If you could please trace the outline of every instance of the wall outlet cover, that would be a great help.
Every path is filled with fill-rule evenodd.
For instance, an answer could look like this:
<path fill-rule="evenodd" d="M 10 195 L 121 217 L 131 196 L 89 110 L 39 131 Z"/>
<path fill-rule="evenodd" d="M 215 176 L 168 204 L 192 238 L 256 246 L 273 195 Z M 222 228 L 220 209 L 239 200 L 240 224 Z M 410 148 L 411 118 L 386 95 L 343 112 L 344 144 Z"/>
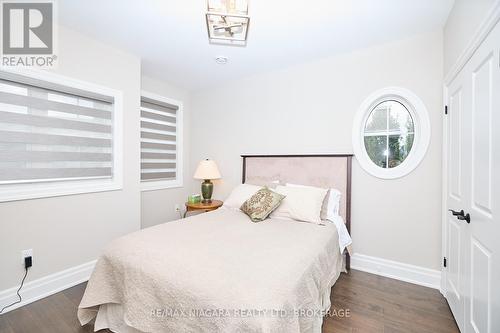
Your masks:
<path fill-rule="evenodd" d="M 24 267 L 25 261 L 24 259 L 27 257 L 33 257 L 33 249 L 26 249 L 21 251 L 21 263 Z"/>

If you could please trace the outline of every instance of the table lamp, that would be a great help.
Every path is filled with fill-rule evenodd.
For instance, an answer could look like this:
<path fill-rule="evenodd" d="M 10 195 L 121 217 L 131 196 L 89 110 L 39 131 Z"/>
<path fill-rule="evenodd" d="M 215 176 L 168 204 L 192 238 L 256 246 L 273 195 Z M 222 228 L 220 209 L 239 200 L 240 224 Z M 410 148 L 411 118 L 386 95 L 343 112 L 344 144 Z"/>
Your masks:
<path fill-rule="evenodd" d="M 200 161 L 193 178 L 197 179 L 204 180 L 201 185 L 201 190 L 203 199 L 202 202 L 205 203 L 211 203 L 211 199 L 213 191 L 213 184 L 210 180 L 216 179 L 220 179 L 221 175 L 215 162 L 209 159 L 207 159 Z"/>

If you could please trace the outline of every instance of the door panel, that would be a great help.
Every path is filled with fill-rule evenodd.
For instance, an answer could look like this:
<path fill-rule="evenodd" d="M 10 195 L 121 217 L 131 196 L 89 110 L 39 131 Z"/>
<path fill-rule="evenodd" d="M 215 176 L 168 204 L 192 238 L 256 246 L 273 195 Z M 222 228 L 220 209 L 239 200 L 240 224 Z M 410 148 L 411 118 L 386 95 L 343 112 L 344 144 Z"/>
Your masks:
<path fill-rule="evenodd" d="M 500 119 L 498 115 L 500 111 L 500 26 L 498 23 L 470 60 L 470 80 L 472 84 L 471 97 L 471 122 L 472 142 L 470 154 L 472 166 L 470 180 L 472 193 L 467 209 L 470 209 L 471 221 L 467 228 L 465 237 L 470 245 L 468 253 L 464 259 L 470 282 L 466 285 L 465 310 L 465 332 L 474 332 L 487 333 L 500 332 L 500 323 L 499 319 L 500 307 L 500 227 L 499 220 L 500 216 L 499 205 L 500 180 L 499 173 L 500 168 L 499 149 Z"/>
<path fill-rule="evenodd" d="M 449 295 L 449 302 L 452 296 L 453 306 L 456 307 L 460 306 L 461 301 L 460 274 L 460 264 L 461 255 L 450 255 L 448 261 L 448 272 L 447 276 L 448 282 L 448 290 L 454 295 Z M 450 218 L 449 217 L 448 244 L 449 248 L 448 253 L 459 254 L 461 249 L 461 229 L 457 222 Z"/>
<path fill-rule="evenodd" d="M 462 86 L 461 86 L 451 94 L 449 104 L 450 111 L 449 115 L 450 119 L 449 136 L 449 152 L 450 156 L 449 165 L 449 194 L 454 197 L 455 200 L 459 201 L 461 197 L 461 147 L 462 143 L 460 134 L 461 124 Z"/>
<path fill-rule="evenodd" d="M 464 118 L 464 104 L 467 96 L 463 93 L 467 90 L 468 83 L 463 74 L 459 74 L 449 87 L 448 122 L 448 208 L 459 211 L 463 208 L 467 201 L 468 192 L 466 188 L 468 184 L 464 180 L 464 162 L 465 151 L 464 144 L 468 144 L 464 139 L 464 134 L 466 134 Z M 447 252 L 446 297 L 460 329 L 464 326 L 465 315 L 464 286 L 464 261 L 465 251 L 464 224 L 457 220 L 455 216 L 449 214 L 447 218 L 447 224 L 446 228 L 447 238 Z"/>
<path fill-rule="evenodd" d="M 491 166 L 492 141 L 491 143 L 492 105 L 492 83 L 494 64 L 493 53 L 489 53 L 472 74 L 473 85 L 472 98 L 473 103 L 472 116 L 472 137 L 473 141 L 472 158 L 473 163 L 472 176 L 472 206 L 477 211 L 489 215 L 491 214 L 491 177 L 492 173 Z"/>
<path fill-rule="evenodd" d="M 461 332 L 472 333 L 500 333 L 500 24 L 497 24 L 453 81 L 448 87 L 448 105 L 450 111 L 447 120 L 448 139 L 447 146 L 448 165 L 447 172 L 447 209 L 458 211 L 464 210 L 464 216 L 460 219 L 450 214 L 445 220 L 446 232 L 448 266 L 445 273 L 445 294 Z M 470 213 L 470 223 L 466 223 L 465 218 L 466 213 Z"/>
<path fill-rule="evenodd" d="M 471 301 L 470 308 L 470 322 L 474 332 L 480 333 L 485 332 L 492 332 L 488 329 L 491 313 L 491 293 L 490 289 L 491 283 L 491 253 L 477 240 L 472 237 L 471 246 L 471 292 L 470 297 Z"/>

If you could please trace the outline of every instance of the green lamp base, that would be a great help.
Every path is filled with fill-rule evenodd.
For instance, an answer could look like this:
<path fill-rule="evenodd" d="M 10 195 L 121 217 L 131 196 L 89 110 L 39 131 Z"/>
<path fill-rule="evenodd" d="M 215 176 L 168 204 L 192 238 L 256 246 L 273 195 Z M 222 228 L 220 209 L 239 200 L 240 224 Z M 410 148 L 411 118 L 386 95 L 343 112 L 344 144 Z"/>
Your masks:
<path fill-rule="evenodd" d="M 213 187 L 213 183 L 209 180 L 203 180 L 205 181 L 201 184 L 201 188 L 202 196 L 203 198 L 202 203 L 210 203 L 212 202 L 211 197 L 212 199 Z"/>

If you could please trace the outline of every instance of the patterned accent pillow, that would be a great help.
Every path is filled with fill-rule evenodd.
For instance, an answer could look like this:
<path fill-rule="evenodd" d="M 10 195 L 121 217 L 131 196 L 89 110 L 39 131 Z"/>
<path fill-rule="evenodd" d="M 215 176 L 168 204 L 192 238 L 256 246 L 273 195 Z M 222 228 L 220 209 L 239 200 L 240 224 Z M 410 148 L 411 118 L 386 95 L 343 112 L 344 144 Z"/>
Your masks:
<path fill-rule="evenodd" d="M 240 208 L 244 213 L 248 215 L 253 222 L 259 222 L 264 220 L 279 206 L 281 202 L 286 196 L 272 191 L 267 188 L 263 188 L 258 191 L 251 197 L 244 202 Z"/>

